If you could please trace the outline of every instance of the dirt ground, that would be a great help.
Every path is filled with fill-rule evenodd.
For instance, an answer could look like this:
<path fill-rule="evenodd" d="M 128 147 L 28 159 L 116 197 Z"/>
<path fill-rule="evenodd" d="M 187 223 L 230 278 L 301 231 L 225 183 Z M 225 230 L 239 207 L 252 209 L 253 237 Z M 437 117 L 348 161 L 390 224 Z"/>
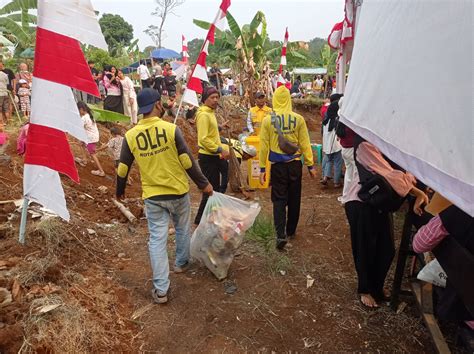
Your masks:
<path fill-rule="evenodd" d="M 155 306 L 151 300 L 151 273 L 148 256 L 146 220 L 142 219 L 132 227 L 111 201 L 114 194 L 114 163 L 103 153 L 100 157 L 107 174 L 106 178 L 91 176 L 92 164 L 79 168 L 80 186 L 63 177 L 65 192 L 72 218 L 69 224 L 52 219 L 42 220 L 29 218 L 26 246 L 17 243 L 19 214 L 12 203 L 0 205 L 0 286 L 12 294 L 13 302 L 0 308 L 0 353 L 36 351 L 43 352 L 98 351 L 131 352 L 300 352 L 304 351 L 345 352 L 349 351 L 431 353 L 433 349 L 416 307 L 408 298 L 404 300 L 409 304 L 398 314 L 385 305 L 378 310 L 368 311 L 361 306 L 356 295 L 356 277 L 352 258 L 349 232 L 343 208 L 337 199 L 341 192 L 330 187 L 322 191 L 318 179 L 312 180 L 304 173 L 302 209 L 296 238 L 285 253 L 266 254 L 258 244 L 249 240 L 244 243 L 231 266 L 227 280 L 220 282 L 204 267 L 195 264 L 186 274 L 171 274 L 171 292 L 169 304 Z M 0 162 L 0 201 L 22 198 L 22 158 L 15 154 L 16 133 L 11 128 L 10 142 L 4 151 L 12 160 Z M 137 217 L 143 216 L 138 172 L 132 171 L 133 184 L 127 188 L 128 206 Z M 320 116 L 315 112 L 303 111 L 314 142 L 319 142 Z M 271 215 L 270 190 L 259 190 L 252 197 L 261 204 L 263 214 Z M 193 185 L 191 196 L 194 215 L 200 200 L 200 194 Z M 174 239 L 170 236 L 169 247 L 170 262 L 174 261 Z M 183 121 L 188 140 L 192 137 L 194 127 Z M 73 152 L 83 155 L 80 144 L 72 142 Z M 233 295 L 225 292 L 230 283 L 238 289 Z M 101 127 L 101 141 L 106 142 L 108 137 L 106 129 Z M 308 279 L 314 279 L 312 286 L 308 287 Z M 108 187 L 104 192 L 98 190 L 102 186 Z M 391 285 L 391 272 L 387 284 Z"/>

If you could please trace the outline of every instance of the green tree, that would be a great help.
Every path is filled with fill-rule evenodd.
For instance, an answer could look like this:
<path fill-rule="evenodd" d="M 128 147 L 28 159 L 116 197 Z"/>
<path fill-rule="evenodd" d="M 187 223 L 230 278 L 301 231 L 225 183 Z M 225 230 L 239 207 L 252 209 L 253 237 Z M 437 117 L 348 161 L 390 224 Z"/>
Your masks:
<path fill-rule="evenodd" d="M 337 55 L 338 55 L 337 51 L 331 49 L 328 44 L 324 44 L 320 52 L 319 58 L 316 60 L 316 64 L 321 67 L 323 67 L 327 69 L 328 75 L 335 75 L 336 63 Z"/>
<path fill-rule="evenodd" d="M 35 38 L 35 31 L 37 19 L 35 15 L 29 13 L 29 11 L 37 8 L 37 0 L 13 0 L 4 5 L 0 10 L 0 32 L 9 40 L 16 45 L 18 53 L 27 48 L 34 46 Z"/>
<path fill-rule="evenodd" d="M 83 47 L 83 49 L 86 59 L 94 61 L 95 66 L 98 70 L 102 70 L 105 65 L 112 65 L 118 68 L 126 67 L 131 62 L 130 58 L 126 55 L 118 57 L 113 56 L 108 52 L 104 50 L 91 46 L 86 46 L 88 47 Z"/>
<path fill-rule="evenodd" d="M 108 14 L 103 14 L 99 21 L 100 26 L 104 36 L 109 48 L 109 52 L 113 55 L 122 54 L 123 47 L 130 46 L 133 36 L 133 26 L 123 19 L 120 15 Z"/>
<path fill-rule="evenodd" d="M 154 46 L 148 46 L 146 47 L 145 47 L 143 51 L 144 55 L 144 57 L 150 57 L 151 53 L 156 47 Z"/>
<path fill-rule="evenodd" d="M 229 11 L 227 14 L 227 21 L 229 25 L 230 31 L 216 31 L 216 42 L 214 48 L 218 51 L 219 55 L 220 63 L 229 63 L 235 72 L 239 74 L 240 80 L 244 87 L 247 96 L 253 106 L 254 100 L 254 90 L 268 90 L 268 79 L 270 64 L 269 59 L 277 56 L 279 51 L 281 52 L 281 43 L 273 47 L 268 45 L 267 25 L 266 18 L 263 12 L 258 11 L 250 23 L 241 27 L 236 21 Z M 297 58 L 306 59 L 305 55 L 296 50 L 297 45 L 293 44 L 289 44 L 287 54 L 287 58 Z M 194 19 L 194 23 L 201 28 L 208 29 L 211 25 L 207 22 Z M 211 57 L 212 51 L 208 57 Z"/>
<path fill-rule="evenodd" d="M 207 59 L 207 63 L 209 66 L 214 62 L 215 62 L 222 66 L 228 67 L 232 64 L 228 58 L 221 56 L 220 48 L 222 47 L 222 42 L 218 37 L 214 46 L 209 46 L 209 53 Z M 196 38 L 188 42 L 188 53 L 190 56 L 190 62 L 193 63 L 196 61 L 202 47 L 205 40 Z"/>
<path fill-rule="evenodd" d="M 316 60 L 320 55 L 321 51 L 327 42 L 327 41 L 328 40 L 316 37 L 309 41 L 309 51 L 308 55 L 311 59 Z"/>

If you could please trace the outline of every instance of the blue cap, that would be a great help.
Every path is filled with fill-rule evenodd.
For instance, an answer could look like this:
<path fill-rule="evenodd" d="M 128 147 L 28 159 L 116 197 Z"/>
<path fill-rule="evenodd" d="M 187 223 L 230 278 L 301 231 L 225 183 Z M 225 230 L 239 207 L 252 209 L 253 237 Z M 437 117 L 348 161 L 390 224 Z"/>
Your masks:
<path fill-rule="evenodd" d="M 153 109 L 154 104 L 161 99 L 161 95 L 160 94 L 157 90 L 150 88 L 143 88 L 137 96 L 137 103 L 139 108 L 138 110 L 138 114 L 146 114 L 150 113 Z"/>

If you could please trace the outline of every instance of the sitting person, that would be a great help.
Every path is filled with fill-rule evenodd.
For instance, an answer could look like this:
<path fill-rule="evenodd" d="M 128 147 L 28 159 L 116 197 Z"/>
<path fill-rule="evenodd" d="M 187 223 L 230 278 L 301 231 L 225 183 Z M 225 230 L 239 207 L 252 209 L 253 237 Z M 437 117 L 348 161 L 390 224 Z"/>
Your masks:
<path fill-rule="evenodd" d="M 474 279 L 474 219 L 456 206 L 451 205 L 429 221 L 426 225 L 420 228 L 413 240 L 413 250 L 418 253 L 422 253 L 432 251 L 435 255 L 447 276 L 446 288 L 441 290 L 435 312 L 438 317 L 447 320 L 466 321 L 467 326 L 474 332 L 474 282 L 466 279 Z"/>
<path fill-rule="evenodd" d="M 290 89 L 291 97 L 294 98 L 303 98 L 304 96 L 302 91 L 301 88 L 302 81 L 301 80 L 301 76 L 297 76 L 297 77 Z"/>

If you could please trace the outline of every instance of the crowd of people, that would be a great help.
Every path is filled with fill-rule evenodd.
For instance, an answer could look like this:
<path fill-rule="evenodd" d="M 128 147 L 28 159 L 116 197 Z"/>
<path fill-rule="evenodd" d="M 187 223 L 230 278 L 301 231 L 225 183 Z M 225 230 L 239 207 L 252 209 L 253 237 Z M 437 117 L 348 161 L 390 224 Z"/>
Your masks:
<path fill-rule="evenodd" d="M 31 110 L 30 100 L 32 81 L 32 75 L 28 69 L 27 63 L 20 63 L 16 73 L 5 67 L 4 63 L 0 60 L 0 131 L 3 131 L 4 125 L 8 123 L 13 113 L 21 114 L 24 117 L 29 117 Z"/>
<path fill-rule="evenodd" d="M 405 200 L 411 200 L 412 213 L 427 225 L 421 228 L 414 240 L 425 247 L 413 246 L 417 252 L 433 248 L 451 234 L 464 241 L 461 245 L 472 253 L 472 244 L 466 241 L 466 235 L 472 235 L 472 218 L 453 206 L 464 224 L 458 228 L 454 228 L 452 213 L 443 218 L 443 212 L 432 220 L 423 207 L 429 203 L 429 189 L 382 154 L 375 145 L 363 139 L 337 119 L 344 99 L 342 95 L 332 94 L 322 107 L 323 165 L 321 184 L 326 189 L 331 182 L 335 188 L 342 188 L 341 202 L 344 207 L 350 228 L 353 257 L 358 280 L 357 293 L 361 304 L 368 308 L 376 308 L 391 297 L 385 282 L 395 254 L 391 213 L 399 209 Z M 172 218 L 177 233 L 175 273 L 185 272 L 189 265 L 190 213 L 187 174 L 204 193 L 194 220 L 195 225 L 199 224 L 209 196 L 215 191 L 226 192 L 222 185 L 226 177 L 221 171 L 222 161 L 229 160 L 229 149 L 234 145 L 220 135 L 220 128 L 215 113 L 221 93 L 219 81 L 214 81 L 215 85 L 206 87 L 201 97 L 202 105 L 194 112 L 197 134 L 198 157 L 196 162 L 177 127 L 158 118 L 166 111 L 156 90 L 144 89 L 138 96 L 138 104 L 145 117 L 124 136 L 129 145 L 123 148 L 118 171 L 120 186 L 117 190 L 117 197 L 123 197 L 128 173 L 132 162 L 136 161 L 141 174 L 146 176 L 147 180 L 142 180 L 145 200 L 153 216 L 148 218 L 150 241 L 149 247 L 154 279 L 153 297 L 157 303 L 165 303 L 168 298 L 169 284 L 166 242 L 168 235 L 168 221 Z M 271 197 L 275 230 L 275 246 L 283 251 L 290 240 L 297 240 L 304 236 L 296 234 L 300 213 L 303 166 L 307 167 L 310 177 L 314 178 L 316 173 L 308 131 L 304 118 L 293 111 L 291 90 L 281 84 L 272 94 L 272 108 L 266 105 L 267 95 L 261 91 L 255 94 L 256 106 L 249 109 L 241 143 L 245 147 L 245 136 L 256 135 L 260 138 L 259 164 L 260 168 L 260 183 L 264 184 L 268 177 L 271 181 Z M 444 307 L 455 308 L 456 314 L 444 309 L 457 319 L 472 320 L 467 308 L 471 305 L 451 287 L 446 291 L 459 295 L 451 304 L 442 303 Z M 169 190 L 172 176 L 182 176 L 179 190 Z M 384 193 L 374 199 L 369 191 L 374 185 Z M 160 178 L 153 179 L 153 171 L 164 165 L 171 166 L 166 170 L 160 170 Z M 138 135 L 153 137 L 139 145 Z M 257 152 L 248 150 L 247 159 Z M 267 170 L 268 159 L 271 167 Z"/>
<path fill-rule="evenodd" d="M 235 81 L 223 75 L 216 63 L 209 71 L 209 82 L 201 96 L 201 105 L 187 111 L 186 116 L 196 125 L 199 152 L 196 161 L 179 127 L 161 118 L 176 114 L 176 80 L 169 64 L 154 61 L 151 71 L 143 61 L 136 71 L 142 83 L 138 94 L 132 80 L 114 66 L 107 66 L 100 72 L 89 62 L 92 74 L 97 83 L 105 109 L 130 116 L 130 128 L 125 134 L 116 127 L 109 129 L 112 137 L 106 145 L 99 146 L 99 130 L 92 111 L 86 103 L 78 101 L 78 108 L 87 136 L 83 157 L 76 157 L 76 162 L 84 166 L 91 158 L 96 167 L 91 173 L 102 178 L 106 174 L 96 153 L 108 148 L 117 170 L 117 197 L 124 198 L 132 162 L 136 163 L 140 173 L 150 235 L 149 251 L 153 275 L 153 299 L 158 303 L 167 303 L 170 284 L 167 247 L 170 220 L 174 226 L 176 234 L 176 257 L 174 273 L 186 272 L 190 262 L 191 211 L 188 176 L 203 193 L 194 221 L 196 227 L 200 222 L 209 197 L 214 192 L 226 193 L 231 148 L 240 162 L 258 156 L 261 185 L 270 179 L 276 249 L 283 251 L 290 240 L 296 241 L 304 235 L 296 235 L 300 211 L 303 169 L 305 165 L 311 178 L 317 175 L 307 126 L 303 117 L 292 110 L 292 99 L 310 93 L 325 99 L 320 111 L 323 159 L 321 184 L 323 188 L 341 188 L 340 201 L 344 207 L 350 230 L 353 257 L 358 280 L 357 293 L 361 304 L 368 308 L 376 308 L 390 297 L 385 281 L 395 254 L 391 213 L 399 209 L 405 200 L 410 200 L 413 215 L 417 217 L 419 230 L 414 239 L 413 249 L 417 252 L 432 251 L 452 273 L 455 266 L 443 250 L 449 245 L 451 252 L 466 252 L 473 256 L 472 218 L 454 205 L 434 217 L 425 211 L 431 191 L 414 177 L 384 156 L 376 146 L 365 140 L 339 121 L 339 112 L 344 102 L 344 95 L 332 93 L 333 79 L 315 76 L 310 91 L 303 92 L 301 76 L 290 84 L 288 71 L 284 74 L 286 83 L 276 82 L 271 91 L 272 104 L 267 106 L 268 92 L 255 92 L 255 106 L 248 110 L 244 130 L 238 139 L 227 139 L 221 135 L 223 127 L 219 124 L 215 113 L 221 96 L 238 92 Z M 23 116 L 29 118 L 32 75 L 23 62 L 16 74 L 5 69 L 0 61 L 0 105 L 3 123 L 9 119 L 15 95 Z M 470 328 L 474 328 L 471 313 L 473 299 L 467 299 L 463 294 L 473 294 L 473 287 L 453 278 L 440 298 L 443 316 L 450 319 L 465 320 Z M 18 153 L 24 155 L 28 124 L 21 128 L 18 140 Z M 258 136 L 261 141 L 259 151 L 245 141 L 248 136 Z M 90 96 L 87 103 L 98 103 L 97 98 Z M 378 197 L 374 197 L 374 186 L 378 192 Z M 270 74 L 271 81 L 277 75 Z"/>

